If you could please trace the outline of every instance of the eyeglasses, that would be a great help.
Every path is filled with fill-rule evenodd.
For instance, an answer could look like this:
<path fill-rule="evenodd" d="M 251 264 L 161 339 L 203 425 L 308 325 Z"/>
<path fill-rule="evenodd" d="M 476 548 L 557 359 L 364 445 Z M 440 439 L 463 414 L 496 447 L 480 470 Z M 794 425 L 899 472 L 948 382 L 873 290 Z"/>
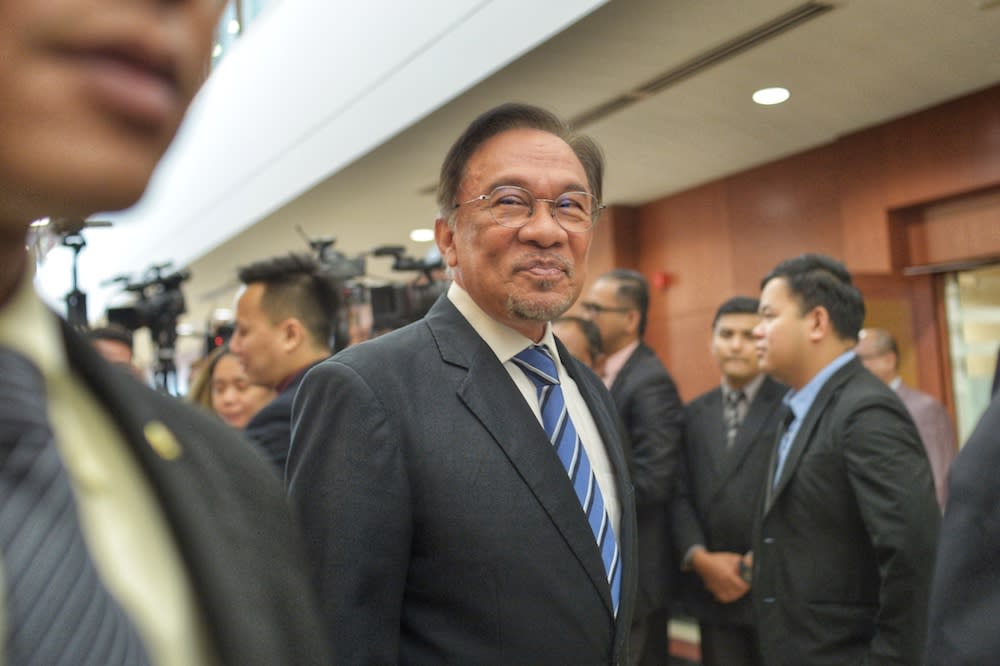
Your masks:
<path fill-rule="evenodd" d="M 519 228 L 527 225 L 534 216 L 536 203 L 541 202 L 548 204 L 550 208 L 550 213 L 563 230 L 570 232 L 583 232 L 593 228 L 604 206 L 592 195 L 586 192 L 565 192 L 555 199 L 536 198 L 529 190 L 516 186 L 499 186 L 488 193 L 454 205 L 455 209 L 468 204 L 478 202 L 487 202 L 490 214 L 495 221 L 502 226 L 510 228 Z"/>
<path fill-rule="evenodd" d="M 580 305 L 583 310 L 592 315 L 598 315 L 609 312 L 620 313 L 626 313 L 634 308 L 626 306 L 620 307 L 615 307 L 605 306 L 592 302 L 581 302 Z"/>

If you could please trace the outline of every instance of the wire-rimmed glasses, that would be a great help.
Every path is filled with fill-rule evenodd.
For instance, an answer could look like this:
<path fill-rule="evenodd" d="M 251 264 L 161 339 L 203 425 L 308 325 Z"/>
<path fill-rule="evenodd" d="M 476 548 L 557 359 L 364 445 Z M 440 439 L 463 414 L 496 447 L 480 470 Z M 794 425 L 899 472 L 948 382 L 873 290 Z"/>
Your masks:
<path fill-rule="evenodd" d="M 480 195 L 472 199 L 455 204 L 454 208 L 477 202 L 485 202 L 492 218 L 502 226 L 510 228 L 519 228 L 528 224 L 534 215 L 536 202 L 542 202 L 549 205 L 551 215 L 562 228 L 569 232 L 583 232 L 592 228 L 600 216 L 600 212 L 604 207 L 594 196 L 586 192 L 578 191 L 565 192 L 554 199 L 537 198 L 527 189 L 517 186 L 499 186 L 487 194 Z"/>

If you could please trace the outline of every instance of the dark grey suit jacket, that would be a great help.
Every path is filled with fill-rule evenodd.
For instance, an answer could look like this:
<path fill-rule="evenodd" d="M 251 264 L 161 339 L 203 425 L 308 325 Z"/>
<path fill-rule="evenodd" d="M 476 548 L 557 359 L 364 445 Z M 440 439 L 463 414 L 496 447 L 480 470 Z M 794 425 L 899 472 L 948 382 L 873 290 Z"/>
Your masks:
<path fill-rule="evenodd" d="M 641 342 L 621 369 L 610 389 L 628 437 L 628 452 L 635 494 L 638 534 L 638 589 L 636 616 L 641 618 L 654 610 L 668 608 L 676 570 L 670 546 L 669 525 L 669 504 L 674 492 L 678 473 L 684 424 L 683 405 L 673 380 L 652 349 Z"/>
<path fill-rule="evenodd" d="M 444 295 L 421 322 L 347 349 L 312 369 L 301 384 L 293 410 L 293 435 L 288 467 L 288 490 L 303 520 L 309 552 L 318 578 L 330 638 L 338 664 L 597 664 L 624 663 L 635 584 L 635 532 L 633 499 L 611 401 L 597 377 L 559 347 L 561 361 L 578 384 L 606 444 L 616 476 L 622 515 L 619 539 L 624 560 L 621 608 L 616 620 L 600 554 L 569 479 L 536 418 L 497 357 Z"/>
<path fill-rule="evenodd" d="M 768 485 L 755 533 L 753 593 L 761 651 L 767 665 L 843 666 L 857 664 L 920 664 L 926 635 L 927 604 L 939 522 L 939 516 L 929 464 L 912 419 L 895 393 L 853 358 L 824 384 L 799 429 L 776 487 Z M 767 475 L 772 479 L 776 461 L 773 455 Z"/>
<path fill-rule="evenodd" d="M 991 402 L 966 444 L 951 465 L 948 501 L 942 525 L 930 603 L 927 666 L 969 666 L 996 663 L 1000 650 L 1000 634 L 996 621 L 1000 614 L 1000 568 L 997 561 L 1000 548 L 1000 516 L 996 475 L 1000 462 L 1000 400 L 999 393 Z"/>
<path fill-rule="evenodd" d="M 692 546 L 703 545 L 710 551 L 745 553 L 753 549 L 752 529 L 764 488 L 769 464 L 784 409 L 781 399 L 789 388 L 766 376 L 747 411 L 731 450 L 727 451 L 722 389 L 718 387 L 698 397 L 687 406 L 684 445 L 685 473 L 680 475 L 677 494 L 672 504 L 672 526 L 676 558 L 679 563 Z M 750 625 L 754 623 L 752 602 L 749 594 L 733 603 L 724 604 L 715 600 L 696 573 L 688 572 L 682 575 L 681 595 L 688 612 L 700 620 L 713 623 Z"/>
<path fill-rule="evenodd" d="M 127 372 L 106 363 L 87 342 L 64 326 L 64 336 L 69 362 L 118 425 L 122 435 L 158 499 L 186 568 L 194 594 L 222 662 L 229 665 L 329 664 L 318 611 L 301 547 L 278 476 L 252 446 L 220 421 L 174 398 L 149 390 Z M 171 461 L 158 454 L 143 430 L 155 421 L 164 424 L 181 446 L 181 455 Z"/>

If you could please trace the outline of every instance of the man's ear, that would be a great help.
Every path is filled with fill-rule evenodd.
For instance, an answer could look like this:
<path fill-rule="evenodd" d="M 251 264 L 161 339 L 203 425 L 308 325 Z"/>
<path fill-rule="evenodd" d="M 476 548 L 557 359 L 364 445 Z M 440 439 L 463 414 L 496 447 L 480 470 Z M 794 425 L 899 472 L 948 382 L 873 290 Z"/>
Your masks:
<path fill-rule="evenodd" d="M 829 314 L 826 308 L 820 305 L 813 308 L 805 317 L 808 330 L 809 339 L 813 341 L 818 341 L 835 333 L 833 329 Z"/>
<path fill-rule="evenodd" d="M 303 345 L 308 337 L 305 328 L 299 319 L 293 317 L 289 317 L 281 322 L 278 326 L 282 348 L 287 351 L 293 351 Z"/>
<path fill-rule="evenodd" d="M 630 309 L 626 314 L 630 333 L 638 333 L 641 319 L 641 313 L 636 309 Z"/>
<path fill-rule="evenodd" d="M 454 268 L 457 264 L 457 255 L 454 242 L 455 231 L 449 224 L 448 220 L 444 218 L 437 218 L 435 222 L 435 238 L 439 251 L 441 257 L 445 265 L 450 268 Z"/>

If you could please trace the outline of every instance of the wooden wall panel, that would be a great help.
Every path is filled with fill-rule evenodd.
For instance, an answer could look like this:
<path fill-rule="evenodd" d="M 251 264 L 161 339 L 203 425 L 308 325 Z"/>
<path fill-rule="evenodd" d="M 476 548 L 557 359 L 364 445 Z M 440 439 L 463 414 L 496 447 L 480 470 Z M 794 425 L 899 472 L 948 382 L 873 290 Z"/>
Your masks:
<path fill-rule="evenodd" d="M 729 230 L 735 261 L 732 286 L 740 291 L 757 290 L 760 280 L 781 260 L 805 252 L 820 252 L 841 258 L 843 247 L 839 211 L 839 187 L 831 174 L 835 173 L 835 153 L 827 146 L 749 171 L 726 180 Z"/>
<path fill-rule="evenodd" d="M 1000 188 L 981 193 L 975 193 L 952 200 L 926 206 L 916 212 L 916 219 L 906 223 L 906 234 L 909 265 L 916 266 L 941 264 L 981 257 L 1000 256 Z"/>
<path fill-rule="evenodd" d="M 898 208 L 950 197 L 960 193 L 992 186 L 1000 181 L 1000 85 L 880 126 L 885 138 L 888 176 L 887 208 Z"/>
<path fill-rule="evenodd" d="M 869 130 L 846 137 L 836 145 L 840 198 L 840 211 L 844 259 L 848 269 L 855 272 L 882 273 L 891 272 L 894 266 L 889 215 L 886 209 L 887 174 L 883 132 L 876 130 Z"/>

